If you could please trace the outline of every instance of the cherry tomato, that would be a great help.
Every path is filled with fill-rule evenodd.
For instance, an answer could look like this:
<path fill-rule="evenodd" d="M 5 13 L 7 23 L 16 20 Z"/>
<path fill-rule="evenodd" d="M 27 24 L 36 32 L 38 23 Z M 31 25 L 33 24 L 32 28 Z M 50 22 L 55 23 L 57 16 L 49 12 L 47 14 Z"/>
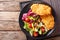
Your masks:
<path fill-rule="evenodd" d="M 31 20 L 29 18 L 25 18 L 25 21 L 28 22 Z"/>
<path fill-rule="evenodd" d="M 35 37 L 39 36 L 38 35 L 38 32 L 34 32 L 33 35 Z"/>
<path fill-rule="evenodd" d="M 42 32 L 45 32 L 45 28 L 43 27 L 41 27 Z"/>
<path fill-rule="evenodd" d="M 32 24 L 29 24 L 29 28 L 32 28 Z"/>

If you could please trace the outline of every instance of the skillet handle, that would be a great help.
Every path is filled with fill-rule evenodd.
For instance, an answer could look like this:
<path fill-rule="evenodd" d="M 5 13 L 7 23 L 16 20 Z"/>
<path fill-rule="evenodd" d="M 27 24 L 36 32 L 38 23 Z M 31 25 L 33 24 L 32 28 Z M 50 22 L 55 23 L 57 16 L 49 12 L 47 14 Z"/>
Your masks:
<path fill-rule="evenodd" d="M 32 1 L 23 1 L 25 2 L 20 2 L 20 9 L 22 10 L 25 6 L 27 4 Z"/>
<path fill-rule="evenodd" d="M 32 0 L 28 1 L 20 2 L 20 9 L 22 10 L 26 4 L 32 1 L 43 1 L 41 0 Z"/>

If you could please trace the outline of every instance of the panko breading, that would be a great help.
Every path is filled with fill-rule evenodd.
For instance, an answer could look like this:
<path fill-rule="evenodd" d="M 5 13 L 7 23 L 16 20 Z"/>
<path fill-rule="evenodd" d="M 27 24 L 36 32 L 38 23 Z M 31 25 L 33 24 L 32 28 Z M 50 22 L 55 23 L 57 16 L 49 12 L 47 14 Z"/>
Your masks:
<path fill-rule="evenodd" d="M 51 15 L 47 15 L 49 16 L 41 16 L 42 21 L 45 25 L 48 30 L 52 29 L 54 26 L 54 17 Z"/>
<path fill-rule="evenodd" d="M 48 6 L 43 4 L 33 4 L 31 7 L 33 13 L 36 13 L 40 15 L 46 15 L 51 14 L 51 7 Z"/>

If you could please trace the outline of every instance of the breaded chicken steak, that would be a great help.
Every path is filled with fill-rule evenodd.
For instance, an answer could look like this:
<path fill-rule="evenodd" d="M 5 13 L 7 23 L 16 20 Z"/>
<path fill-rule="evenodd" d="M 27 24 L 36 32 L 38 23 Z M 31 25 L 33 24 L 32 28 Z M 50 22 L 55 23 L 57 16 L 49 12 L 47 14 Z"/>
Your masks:
<path fill-rule="evenodd" d="M 51 8 L 49 6 L 42 4 L 34 4 L 31 6 L 32 12 L 36 13 L 40 15 L 46 15 L 51 14 Z"/>

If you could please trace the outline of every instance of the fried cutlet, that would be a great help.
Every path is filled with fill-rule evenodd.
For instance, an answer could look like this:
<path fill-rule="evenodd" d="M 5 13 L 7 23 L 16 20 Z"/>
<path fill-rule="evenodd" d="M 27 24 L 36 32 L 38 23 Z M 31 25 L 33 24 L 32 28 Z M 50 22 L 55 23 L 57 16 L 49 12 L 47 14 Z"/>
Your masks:
<path fill-rule="evenodd" d="M 43 4 L 33 4 L 31 7 L 33 13 L 36 13 L 40 15 L 46 15 L 51 14 L 51 7 L 48 6 Z"/>
<path fill-rule="evenodd" d="M 54 17 L 52 15 L 49 15 L 45 16 L 41 16 L 42 21 L 48 30 L 52 29 L 54 26 Z"/>

